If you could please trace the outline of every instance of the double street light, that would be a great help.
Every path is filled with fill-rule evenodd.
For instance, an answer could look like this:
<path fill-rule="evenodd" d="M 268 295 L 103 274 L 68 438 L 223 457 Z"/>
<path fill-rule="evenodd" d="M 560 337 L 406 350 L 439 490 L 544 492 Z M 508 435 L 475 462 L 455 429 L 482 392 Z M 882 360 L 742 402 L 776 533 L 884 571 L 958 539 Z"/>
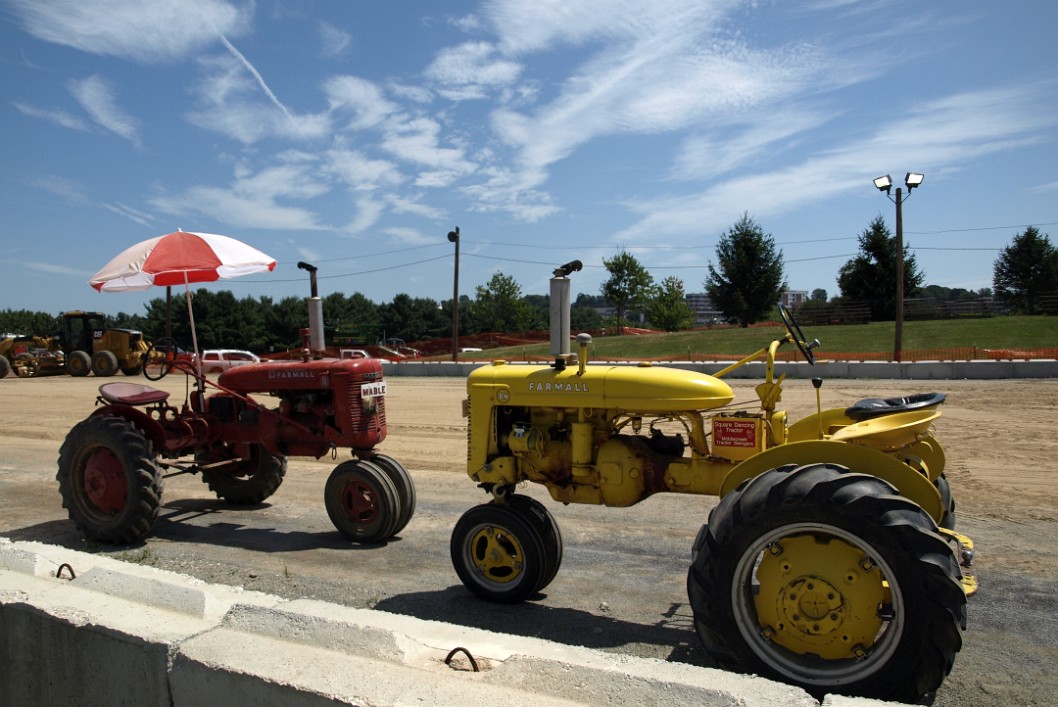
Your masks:
<path fill-rule="evenodd" d="M 885 192 L 888 198 L 896 204 L 896 237 L 897 241 L 896 284 L 895 336 L 894 343 L 894 359 L 899 363 L 902 358 L 902 334 L 904 314 L 904 255 L 902 221 L 902 203 L 909 197 L 912 190 L 922 184 L 924 177 L 922 173 L 906 172 L 904 183 L 908 191 L 905 196 L 901 187 L 897 187 L 895 198 L 891 195 L 892 180 L 888 174 L 874 179 L 875 188 Z"/>

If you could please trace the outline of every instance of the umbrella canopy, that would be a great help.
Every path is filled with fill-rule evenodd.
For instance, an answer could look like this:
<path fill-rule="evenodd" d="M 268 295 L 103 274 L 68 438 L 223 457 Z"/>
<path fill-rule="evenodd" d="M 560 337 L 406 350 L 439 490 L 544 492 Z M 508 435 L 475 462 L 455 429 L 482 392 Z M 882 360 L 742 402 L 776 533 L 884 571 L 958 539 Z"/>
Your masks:
<path fill-rule="evenodd" d="M 144 241 L 125 250 L 113 259 L 91 278 L 88 284 L 100 291 L 126 291 L 147 289 L 152 286 L 185 285 L 194 282 L 210 282 L 249 274 L 275 270 L 276 261 L 260 251 L 236 239 L 214 234 L 178 231 Z"/>
<path fill-rule="evenodd" d="M 144 241 L 127 249 L 114 258 L 88 281 L 95 290 L 117 292 L 148 289 L 153 286 L 166 286 L 184 284 L 185 289 L 197 370 L 201 380 L 201 362 L 198 356 L 197 338 L 189 283 L 210 282 L 249 274 L 275 270 L 276 261 L 260 251 L 236 239 L 216 234 L 190 232 L 178 231 Z"/>

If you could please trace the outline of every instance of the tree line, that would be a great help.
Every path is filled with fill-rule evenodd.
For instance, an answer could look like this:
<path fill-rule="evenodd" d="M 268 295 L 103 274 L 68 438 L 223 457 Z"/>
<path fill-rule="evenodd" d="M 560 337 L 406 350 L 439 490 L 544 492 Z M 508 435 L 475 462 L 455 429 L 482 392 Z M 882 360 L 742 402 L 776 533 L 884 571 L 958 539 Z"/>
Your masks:
<path fill-rule="evenodd" d="M 772 317 L 775 304 L 787 288 L 782 255 L 773 239 L 746 213 L 720 238 L 703 287 L 726 322 L 746 326 Z M 596 296 L 581 293 L 571 305 L 571 327 L 577 332 L 613 326 L 619 332 L 633 314 L 651 328 L 675 332 L 692 327 L 696 317 L 687 302 L 682 279 L 670 276 L 657 283 L 633 254 L 623 251 L 602 261 L 609 275 Z M 243 348 L 261 352 L 298 348 L 307 317 L 304 298 L 236 297 L 230 292 L 199 289 L 192 296 L 200 348 Z M 1040 231 L 1031 225 L 1016 235 L 994 263 L 993 288 L 976 292 L 925 285 L 925 275 L 905 246 L 904 287 L 906 299 L 929 295 L 945 299 L 993 296 L 1014 313 L 1035 314 L 1042 311 L 1043 302 L 1058 289 L 1058 251 Z M 337 292 L 322 298 L 327 340 L 338 343 L 373 344 L 395 339 L 411 342 L 450 337 L 453 301 L 398 294 L 389 302 L 377 304 L 359 292 L 348 296 Z M 839 268 L 837 283 L 841 294 L 830 298 L 824 289 L 815 289 L 803 307 L 816 308 L 854 303 L 867 306 L 870 320 L 885 321 L 894 319 L 898 244 L 880 215 L 858 237 L 859 253 Z M 460 337 L 482 333 L 510 333 L 547 330 L 549 323 L 549 296 L 524 294 L 514 278 L 501 272 L 459 299 Z M 143 314 L 120 313 L 110 319 L 110 326 L 141 330 L 152 340 L 168 335 L 182 343 L 192 341 L 182 295 L 169 302 L 163 296 L 149 301 Z M 0 332 L 48 335 L 62 329 L 59 315 L 11 309 L 0 311 Z M 599 311 L 610 308 L 614 315 L 604 317 Z"/>

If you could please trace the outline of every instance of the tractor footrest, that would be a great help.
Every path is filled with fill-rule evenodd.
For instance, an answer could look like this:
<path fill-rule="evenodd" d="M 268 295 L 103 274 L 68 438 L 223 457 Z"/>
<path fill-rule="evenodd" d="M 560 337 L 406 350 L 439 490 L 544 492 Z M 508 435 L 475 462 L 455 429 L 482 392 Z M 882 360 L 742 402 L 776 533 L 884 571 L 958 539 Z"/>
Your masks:
<path fill-rule="evenodd" d="M 949 529 L 939 528 L 939 532 L 946 537 L 956 551 L 962 573 L 961 580 L 966 597 L 974 596 L 978 589 L 978 583 L 974 566 L 975 554 L 973 541 L 967 536 Z"/>
<path fill-rule="evenodd" d="M 171 393 L 140 384 L 121 382 L 105 383 L 99 387 L 100 397 L 107 402 L 117 404 L 134 405 L 145 405 L 162 402 L 168 399 Z"/>

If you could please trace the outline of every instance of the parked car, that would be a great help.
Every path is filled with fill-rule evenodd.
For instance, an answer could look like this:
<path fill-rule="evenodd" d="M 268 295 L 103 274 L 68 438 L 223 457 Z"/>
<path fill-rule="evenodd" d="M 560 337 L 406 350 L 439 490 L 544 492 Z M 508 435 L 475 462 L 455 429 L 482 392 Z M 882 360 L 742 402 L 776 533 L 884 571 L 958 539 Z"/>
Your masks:
<path fill-rule="evenodd" d="M 228 349 L 208 349 L 202 352 L 202 370 L 206 373 L 218 373 L 234 367 L 260 362 L 259 357 L 249 351 Z"/>

